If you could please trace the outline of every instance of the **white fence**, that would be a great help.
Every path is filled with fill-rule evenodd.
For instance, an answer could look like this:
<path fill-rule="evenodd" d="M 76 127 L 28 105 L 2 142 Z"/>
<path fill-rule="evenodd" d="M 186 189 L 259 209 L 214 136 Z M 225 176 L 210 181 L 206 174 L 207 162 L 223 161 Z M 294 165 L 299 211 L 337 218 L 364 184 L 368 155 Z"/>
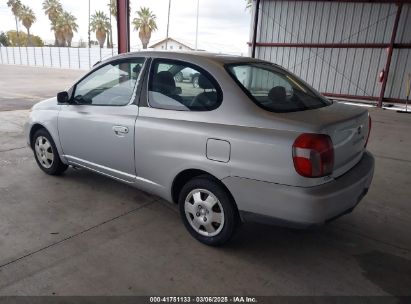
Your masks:
<path fill-rule="evenodd" d="M 75 69 L 88 69 L 93 66 L 96 62 L 103 60 L 112 56 L 117 55 L 117 48 L 85 48 L 53 47 L 0 47 L 0 64 L 10 64 L 34 66 Z"/>

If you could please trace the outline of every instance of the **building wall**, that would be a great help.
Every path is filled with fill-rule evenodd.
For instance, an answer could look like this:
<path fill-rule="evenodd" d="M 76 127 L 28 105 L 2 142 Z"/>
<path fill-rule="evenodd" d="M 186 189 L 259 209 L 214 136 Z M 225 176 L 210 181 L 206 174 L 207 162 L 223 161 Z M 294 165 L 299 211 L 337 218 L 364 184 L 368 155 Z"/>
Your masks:
<path fill-rule="evenodd" d="M 287 1 L 261 0 L 257 36 L 257 43 L 294 43 L 298 44 L 307 43 L 372 43 L 389 44 L 398 7 L 394 3 L 336 2 L 314 1 Z M 290 70 L 305 80 L 321 92 L 372 97 L 380 96 L 381 84 L 378 80 L 378 75 L 385 67 L 388 53 L 386 47 L 374 48 L 344 48 L 257 46 L 256 51 L 256 57 L 276 63 Z M 386 98 L 405 99 L 406 75 L 411 72 L 411 49 L 394 49 L 385 95 Z M 395 43 L 411 44 L 411 4 L 403 4 Z"/>
<path fill-rule="evenodd" d="M 170 40 L 167 44 L 167 48 L 168 50 L 179 51 L 186 51 L 191 50 L 191 49 L 175 41 Z M 157 45 L 153 48 L 151 49 L 158 50 L 165 50 L 166 48 L 166 43 L 164 42 L 162 43 Z"/>

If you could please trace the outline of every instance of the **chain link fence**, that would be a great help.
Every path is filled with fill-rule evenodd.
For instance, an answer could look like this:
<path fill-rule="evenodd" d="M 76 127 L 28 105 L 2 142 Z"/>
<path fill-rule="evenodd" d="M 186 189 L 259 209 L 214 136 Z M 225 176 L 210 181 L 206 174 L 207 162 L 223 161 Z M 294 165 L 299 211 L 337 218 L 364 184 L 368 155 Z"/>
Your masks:
<path fill-rule="evenodd" d="M 97 62 L 119 54 L 117 48 L 84 48 L 62 47 L 8 47 L 0 46 L 0 64 L 21 65 L 58 68 L 77 69 L 81 69 L 88 70 Z"/>

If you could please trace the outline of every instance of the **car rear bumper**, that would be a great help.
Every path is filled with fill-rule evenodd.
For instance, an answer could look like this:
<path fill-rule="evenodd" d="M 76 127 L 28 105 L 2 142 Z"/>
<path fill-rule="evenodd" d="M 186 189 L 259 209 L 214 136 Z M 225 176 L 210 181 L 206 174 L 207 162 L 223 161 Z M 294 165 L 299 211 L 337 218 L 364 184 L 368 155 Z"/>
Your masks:
<path fill-rule="evenodd" d="M 243 221 L 253 221 L 276 224 L 293 227 L 307 227 L 315 225 L 319 225 L 352 211 L 365 195 L 367 192 L 372 180 L 374 169 L 374 158 L 369 152 L 365 152 L 360 162 L 349 171 L 331 182 L 318 186 L 306 188 L 283 185 L 236 177 L 230 177 L 222 180 L 227 187 L 231 192 L 236 202 Z"/>

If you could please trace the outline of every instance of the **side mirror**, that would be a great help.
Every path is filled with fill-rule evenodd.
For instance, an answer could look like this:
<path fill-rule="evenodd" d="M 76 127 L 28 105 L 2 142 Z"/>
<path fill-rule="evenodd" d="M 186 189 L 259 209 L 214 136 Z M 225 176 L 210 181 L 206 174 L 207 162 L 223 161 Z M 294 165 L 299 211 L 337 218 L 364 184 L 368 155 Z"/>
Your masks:
<path fill-rule="evenodd" d="M 57 99 L 58 103 L 68 103 L 69 99 L 69 97 L 68 92 L 64 91 L 63 92 L 59 92 L 57 95 Z"/>

